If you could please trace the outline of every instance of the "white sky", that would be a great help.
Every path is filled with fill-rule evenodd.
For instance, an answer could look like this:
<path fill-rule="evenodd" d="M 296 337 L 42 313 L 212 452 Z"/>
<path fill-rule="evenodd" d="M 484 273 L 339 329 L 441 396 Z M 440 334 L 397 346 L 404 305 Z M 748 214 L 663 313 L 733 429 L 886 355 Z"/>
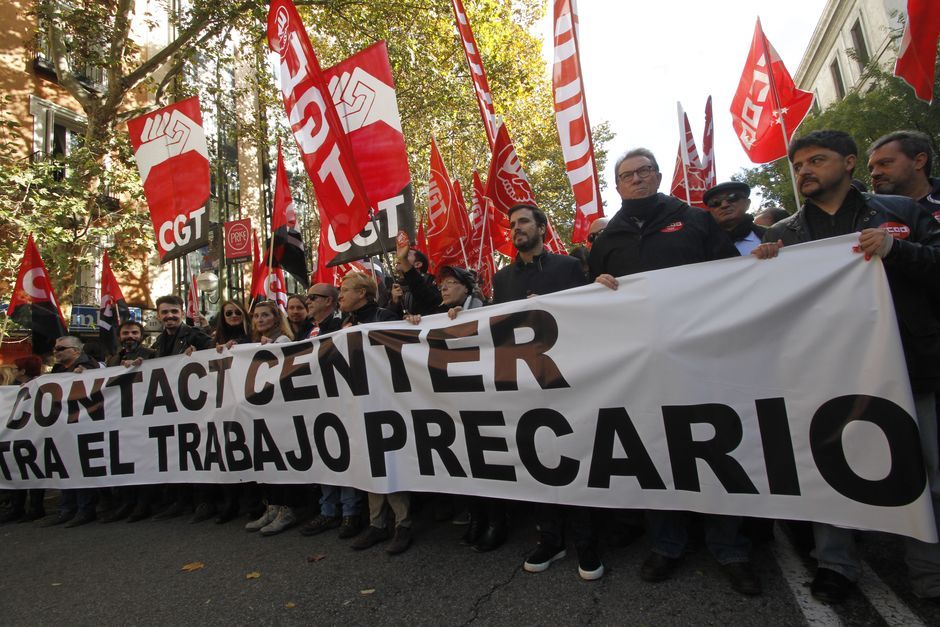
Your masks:
<path fill-rule="evenodd" d="M 718 181 L 725 181 L 740 169 L 752 166 L 734 133 L 729 108 L 741 76 L 758 15 L 769 42 L 775 47 L 792 76 L 795 72 L 827 0 L 798 0 L 790 3 L 777 0 L 650 0 L 643 2 L 623 0 L 582 0 L 578 1 L 580 57 L 589 116 L 592 126 L 608 120 L 617 137 L 610 143 L 606 178 L 609 186 L 602 192 L 607 204 L 605 213 L 610 216 L 621 204 L 613 185 L 613 161 L 626 150 L 642 146 L 654 151 L 665 179 L 660 190 L 667 194 L 672 177 L 679 140 L 676 101 L 681 101 L 689 118 L 699 153 L 704 125 L 704 108 L 707 97 L 712 94 L 715 123 L 715 153 Z M 542 30 L 550 73 L 552 61 L 552 4 L 550 0 Z"/>

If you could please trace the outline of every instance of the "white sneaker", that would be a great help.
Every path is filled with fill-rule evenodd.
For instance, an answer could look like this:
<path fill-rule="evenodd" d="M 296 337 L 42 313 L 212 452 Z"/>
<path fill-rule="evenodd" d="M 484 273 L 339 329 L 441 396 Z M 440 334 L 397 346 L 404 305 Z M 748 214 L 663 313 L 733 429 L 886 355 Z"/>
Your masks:
<path fill-rule="evenodd" d="M 261 535 L 265 536 L 274 535 L 286 530 L 297 524 L 297 518 L 292 508 L 287 506 L 280 506 L 279 511 L 276 517 L 272 522 L 260 529 Z"/>
<path fill-rule="evenodd" d="M 279 507 L 274 505 L 268 505 L 263 515 L 258 519 L 248 523 L 245 526 L 245 530 L 250 532 L 259 530 L 266 526 L 275 520 L 279 512 Z"/>

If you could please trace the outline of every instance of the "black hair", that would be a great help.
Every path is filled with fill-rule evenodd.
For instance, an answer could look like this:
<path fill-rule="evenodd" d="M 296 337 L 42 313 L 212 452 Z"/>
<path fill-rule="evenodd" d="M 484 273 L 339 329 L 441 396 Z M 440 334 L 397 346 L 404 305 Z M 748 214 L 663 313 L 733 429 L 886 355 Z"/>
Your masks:
<path fill-rule="evenodd" d="M 882 136 L 875 140 L 869 148 L 866 154 L 870 157 L 873 151 L 891 142 L 898 142 L 900 151 L 913 161 L 918 154 L 925 153 L 927 158 L 924 169 L 924 175 L 929 178 L 932 170 L 933 158 L 933 152 L 929 136 L 922 132 L 911 130 L 899 130 Z"/>
<path fill-rule="evenodd" d="M 521 203 L 513 206 L 508 210 L 507 215 L 510 219 L 514 212 L 523 209 L 527 209 L 531 211 L 538 226 L 544 227 L 547 229 L 548 222 L 547 217 L 543 211 L 537 207 L 531 204 Z"/>
<path fill-rule="evenodd" d="M 849 134 L 839 130 L 818 130 L 791 141 L 788 150 L 788 158 L 792 162 L 796 152 L 805 148 L 815 146 L 825 148 L 836 152 L 843 156 L 858 156 L 857 144 Z"/>

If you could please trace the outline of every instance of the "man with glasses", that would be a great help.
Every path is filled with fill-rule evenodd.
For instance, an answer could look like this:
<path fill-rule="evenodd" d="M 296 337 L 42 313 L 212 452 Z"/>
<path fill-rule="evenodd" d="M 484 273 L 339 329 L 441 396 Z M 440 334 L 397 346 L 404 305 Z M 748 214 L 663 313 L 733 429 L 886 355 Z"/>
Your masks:
<path fill-rule="evenodd" d="M 604 216 L 593 221 L 590 226 L 587 238 L 587 244 L 586 244 L 588 251 L 592 248 L 595 241 L 605 229 L 610 219 Z"/>
<path fill-rule="evenodd" d="M 95 489 L 84 488 L 80 489 L 62 489 L 58 516 L 43 525 L 52 526 L 64 524 L 68 528 L 78 527 L 94 521 L 96 517 L 97 494 Z M 80 373 L 85 370 L 98 368 L 100 364 L 83 352 L 83 345 L 80 339 L 74 336 L 62 336 L 55 341 L 53 352 L 56 363 L 51 370 L 52 373 Z"/>
<path fill-rule="evenodd" d="M 339 293 L 336 287 L 327 283 L 317 283 L 309 288 L 307 294 L 308 300 L 307 305 L 308 319 L 313 326 L 307 337 L 313 337 L 326 334 L 341 329 L 342 317 L 338 310 L 338 297 Z"/>
<path fill-rule="evenodd" d="M 637 273 L 737 256 L 738 252 L 726 233 L 721 230 L 709 213 L 690 207 L 680 200 L 657 192 L 663 178 L 654 155 L 646 148 L 637 148 L 626 153 L 617 160 L 615 167 L 617 190 L 622 199 L 621 209 L 613 216 L 600 237 L 595 240 L 589 259 L 590 270 L 596 281 L 615 291 L 618 287 L 617 277 Z M 755 595 L 761 592 L 760 582 L 750 569 L 748 540 L 740 533 L 741 517 L 706 515 L 704 519 L 706 545 L 722 566 L 734 589 L 742 594 Z M 645 581 L 658 582 L 669 578 L 686 550 L 689 538 L 686 513 L 678 511 L 651 510 L 646 512 L 646 522 L 653 549 L 641 567 L 640 575 Z"/>
<path fill-rule="evenodd" d="M 747 255 L 761 243 L 766 228 L 754 224 L 754 217 L 746 212 L 750 206 L 750 188 L 745 182 L 729 181 L 715 186 L 709 189 L 704 193 L 703 200 L 712 216 L 722 230 L 729 234 L 740 255 Z"/>

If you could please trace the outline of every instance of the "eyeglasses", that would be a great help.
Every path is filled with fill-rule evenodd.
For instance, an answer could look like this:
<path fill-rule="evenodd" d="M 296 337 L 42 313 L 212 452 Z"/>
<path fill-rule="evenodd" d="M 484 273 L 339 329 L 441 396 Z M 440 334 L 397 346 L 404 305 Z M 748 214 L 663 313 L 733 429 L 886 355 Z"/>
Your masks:
<path fill-rule="evenodd" d="M 236 316 L 240 317 L 243 315 L 241 311 L 237 310 L 227 310 L 223 313 L 226 318 L 231 317 L 236 317 Z"/>
<path fill-rule="evenodd" d="M 709 208 L 716 208 L 720 206 L 725 200 L 730 204 L 747 197 L 742 194 L 736 193 L 731 193 L 727 195 L 719 198 L 714 198 L 708 201 L 706 204 Z"/>
<path fill-rule="evenodd" d="M 458 281 L 453 279 L 447 279 L 442 281 L 438 285 L 438 290 L 445 288 L 443 287 L 453 288 L 462 284 Z"/>
<path fill-rule="evenodd" d="M 655 170 L 654 166 L 646 165 L 648 166 L 643 166 L 635 170 L 622 172 L 617 175 L 617 180 L 620 182 L 627 182 L 633 179 L 635 175 L 640 180 L 648 178 Z"/>
<path fill-rule="evenodd" d="M 604 229 L 601 229 L 597 231 L 588 235 L 587 240 L 588 242 L 593 244 L 594 242 L 601 233 L 603 233 Z"/>
<path fill-rule="evenodd" d="M 71 349 L 75 349 L 75 347 L 71 346 L 55 346 L 53 349 L 54 352 L 59 352 Z"/>

